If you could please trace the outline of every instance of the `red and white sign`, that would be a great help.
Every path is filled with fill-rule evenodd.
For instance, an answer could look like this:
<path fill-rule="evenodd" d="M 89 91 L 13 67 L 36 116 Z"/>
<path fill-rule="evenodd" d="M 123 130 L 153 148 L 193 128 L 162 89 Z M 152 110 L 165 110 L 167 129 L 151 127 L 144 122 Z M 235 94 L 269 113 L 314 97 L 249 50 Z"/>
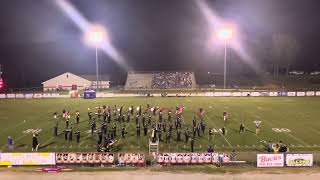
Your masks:
<path fill-rule="evenodd" d="M 0 94 L 0 99 L 2 99 L 6 98 L 6 94 Z"/>
<path fill-rule="evenodd" d="M 320 96 L 320 91 L 316 91 L 316 96 Z"/>
<path fill-rule="evenodd" d="M 210 96 L 208 97 L 214 96 L 214 93 L 212 92 L 207 92 L 206 91 L 205 96 Z"/>
<path fill-rule="evenodd" d="M 284 154 L 257 154 L 257 167 L 283 167 L 284 165 Z"/>
<path fill-rule="evenodd" d="M 223 94 L 221 94 L 225 97 L 232 96 L 232 93 L 230 92 L 223 92 Z"/>
<path fill-rule="evenodd" d="M 216 92 L 215 91 L 214 96 L 218 97 L 222 97 L 223 95 L 223 93 L 221 92 Z"/>

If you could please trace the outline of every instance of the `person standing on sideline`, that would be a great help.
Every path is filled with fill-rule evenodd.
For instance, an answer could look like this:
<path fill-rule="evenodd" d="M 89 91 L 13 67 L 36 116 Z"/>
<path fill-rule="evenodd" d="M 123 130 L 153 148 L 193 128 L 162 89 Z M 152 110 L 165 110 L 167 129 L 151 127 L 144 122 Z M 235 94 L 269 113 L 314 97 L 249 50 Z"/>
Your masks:
<path fill-rule="evenodd" d="M 12 137 L 10 136 L 8 136 L 7 143 L 9 149 L 11 152 L 14 148 L 14 142 Z"/>
<path fill-rule="evenodd" d="M 37 139 L 36 134 L 33 134 L 32 141 L 32 151 L 38 151 L 39 144 Z"/>
<path fill-rule="evenodd" d="M 76 135 L 76 142 L 79 143 L 80 141 L 80 130 L 79 127 L 75 133 Z"/>

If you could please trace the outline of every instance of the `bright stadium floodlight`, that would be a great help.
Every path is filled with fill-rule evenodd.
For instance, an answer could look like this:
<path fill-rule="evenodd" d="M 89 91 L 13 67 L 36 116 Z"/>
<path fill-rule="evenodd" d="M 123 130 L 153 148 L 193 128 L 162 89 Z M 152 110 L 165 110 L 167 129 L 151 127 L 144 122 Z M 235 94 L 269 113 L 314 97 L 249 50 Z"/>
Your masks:
<path fill-rule="evenodd" d="M 102 44 L 107 41 L 107 33 L 105 29 L 102 25 L 96 24 L 92 24 L 87 30 L 84 35 L 84 39 L 86 43 L 87 44 L 91 46 L 92 46 L 96 47 L 101 45 Z"/>
<path fill-rule="evenodd" d="M 106 30 L 105 29 L 102 25 L 96 24 L 94 24 L 90 26 L 84 34 L 84 40 L 87 45 L 95 47 L 96 51 L 96 89 L 98 92 L 99 88 L 99 82 L 98 63 L 98 48 L 102 46 L 108 39 Z"/>
<path fill-rule="evenodd" d="M 233 40 L 234 36 L 234 28 L 230 25 L 224 25 L 220 27 L 219 27 L 216 32 L 216 35 L 219 40 L 224 43 L 225 47 L 224 58 L 224 89 L 226 89 L 226 70 L 227 52 L 227 45 Z"/>

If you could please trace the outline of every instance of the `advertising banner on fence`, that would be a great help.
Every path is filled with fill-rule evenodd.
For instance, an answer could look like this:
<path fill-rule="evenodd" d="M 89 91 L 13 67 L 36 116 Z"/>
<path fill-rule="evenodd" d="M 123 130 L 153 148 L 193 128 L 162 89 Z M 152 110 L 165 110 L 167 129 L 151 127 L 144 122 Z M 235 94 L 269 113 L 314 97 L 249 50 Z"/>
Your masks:
<path fill-rule="evenodd" d="M 299 166 L 312 166 L 313 164 L 313 154 L 287 154 L 286 157 L 286 166 L 294 167 Z"/>
<path fill-rule="evenodd" d="M 257 154 L 257 167 L 283 167 L 284 165 L 284 154 Z"/>
<path fill-rule="evenodd" d="M 0 99 L 2 99 L 6 98 L 6 94 L 0 94 Z"/>
<path fill-rule="evenodd" d="M 121 164 L 137 164 L 144 165 L 145 163 L 145 156 L 143 154 L 135 153 L 122 153 L 118 154 L 118 163 Z"/>
<path fill-rule="evenodd" d="M 34 93 L 33 98 L 42 98 L 44 96 L 41 94 L 35 94 Z"/>
<path fill-rule="evenodd" d="M 250 92 L 242 92 L 242 94 L 240 95 L 245 96 L 250 96 Z"/>
<path fill-rule="evenodd" d="M 305 96 L 306 93 L 304 92 L 297 92 L 297 96 Z"/>
<path fill-rule="evenodd" d="M 216 92 L 215 91 L 214 96 L 218 97 L 222 97 L 223 95 L 223 93 L 221 92 Z"/>
<path fill-rule="evenodd" d="M 320 91 L 316 91 L 316 96 L 320 96 Z"/>
<path fill-rule="evenodd" d="M 241 92 L 234 92 L 233 91 L 232 96 L 238 97 L 236 96 L 241 96 Z"/>
<path fill-rule="evenodd" d="M 33 94 L 25 94 L 25 98 L 28 99 L 29 99 L 33 98 Z"/>
<path fill-rule="evenodd" d="M 255 97 L 260 96 L 260 92 L 251 92 L 251 94 L 250 95 Z"/>
<path fill-rule="evenodd" d="M 260 96 L 269 96 L 269 92 L 260 92 Z"/>
<path fill-rule="evenodd" d="M 225 97 L 232 96 L 232 93 L 230 92 L 223 92 L 223 96 Z"/>
<path fill-rule="evenodd" d="M 269 96 L 278 96 L 278 92 L 269 92 Z"/>
<path fill-rule="evenodd" d="M 214 95 L 214 93 L 212 92 L 207 92 L 206 91 L 205 96 L 209 96 L 210 97 Z"/>
<path fill-rule="evenodd" d="M 207 164 L 216 163 L 219 161 L 219 157 L 218 153 L 159 153 L 156 158 L 156 162 L 159 164 Z"/>
<path fill-rule="evenodd" d="M 278 92 L 278 96 L 287 96 L 287 92 L 285 92 L 281 91 L 283 92 Z"/>
<path fill-rule="evenodd" d="M 313 91 L 307 91 L 306 94 L 306 96 L 315 96 L 315 92 Z"/>
<path fill-rule="evenodd" d="M 54 165 L 56 164 L 55 157 L 55 153 L 0 153 L 0 166 L 2 165 L 6 166 L 13 165 Z"/>
<path fill-rule="evenodd" d="M 24 94 L 16 94 L 16 98 L 21 98 L 19 99 L 24 98 Z"/>
<path fill-rule="evenodd" d="M 290 96 L 296 96 L 296 92 L 288 92 L 287 95 Z"/>
<path fill-rule="evenodd" d="M 102 163 L 105 164 L 110 164 L 114 163 L 114 154 L 106 153 L 92 152 L 84 153 L 80 152 L 82 153 L 56 153 L 56 162 L 59 164 L 75 164 L 79 163 L 98 164 Z"/>
<path fill-rule="evenodd" d="M 7 94 L 7 98 L 15 98 L 15 94 Z"/>

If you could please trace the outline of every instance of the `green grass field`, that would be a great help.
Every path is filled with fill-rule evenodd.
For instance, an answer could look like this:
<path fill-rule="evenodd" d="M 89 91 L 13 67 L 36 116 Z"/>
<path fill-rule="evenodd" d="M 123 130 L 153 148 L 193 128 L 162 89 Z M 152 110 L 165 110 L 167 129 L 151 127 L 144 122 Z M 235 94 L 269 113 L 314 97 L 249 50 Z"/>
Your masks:
<path fill-rule="evenodd" d="M 211 144 L 216 150 L 227 151 L 234 149 L 238 151 L 263 151 L 265 145 L 260 141 L 269 140 L 276 143 L 281 140 L 288 145 L 291 151 L 320 151 L 320 139 L 319 141 L 320 129 L 319 116 L 320 98 L 314 97 L 234 97 L 225 98 L 201 97 L 177 98 L 141 98 L 103 98 L 91 100 L 77 99 L 60 99 L 0 100 L 0 148 L 4 151 L 8 151 L 6 144 L 7 136 L 13 136 L 15 143 L 15 152 L 20 152 L 31 151 L 32 133 L 22 133 L 29 129 L 41 129 L 38 139 L 40 143 L 40 147 L 39 151 L 50 151 L 54 152 L 65 151 L 96 151 L 97 134 L 86 133 L 90 130 L 87 113 L 87 108 L 93 109 L 97 106 L 108 105 L 113 106 L 125 106 L 125 113 L 130 105 L 136 107 L 140 105 L 144 107 L 149 103 L 151 107 L 155 105 L 164 108 L 170 108 L 175 109 L 176 106 L 181 105 L 185 106 L 185 110 L 183 114 L 184 120 L 181 137 L 184 141 L 183 130 L 187 127 L 191 128 L 192 118 L 198 112 L 200 107 L 205 108 L 205 121 L 207 125 L 204 137 L 197 138 L 195 142 L 195 151 L 206 151 L 207 145 Z M 137 140 L 135 129 L 135 121 L 132 116 L 131 122 L 126 125 L 128 133 L 125 139 L 120 139 L 121 126 L 117 124 L 118 151 L 123 151 L 148 152 L 148 142 L 151 132 L 149 131 L 148 136 L 143 136 L 143 129 L 141 129 L 141 138 Z M 59 131 L 61 134 L 57 137 L 53 137 L 53 128 L 55 123 L 53 119 L 53 113 L 57 111 L 61 114 L 63 109 L 71 110 L 71 126 L 75 129 L 80 128 L 81 132 L 81 142 L 77 144 L 74 137 L 72 142 L 65 141 L 63 132 L 65 125 L 62 119 L 59 125 Z M 173 152 L 190 150 L 190 143 L 186 144 L 183 142 L 175 143 L 176 134 L 174 129 L 172 144 L 160 143 L 160 151 L 166 151 Z M 223 136 L 219 133 L 215 133 L 214 138 L 210 143 L 208 139 L 208 127 L 219 129 L 224 125 L 222 117 L 223 110 L 229 112 L 229 119 L 226 126 L 228 131 L 227 135 Z M 75 124 L 74 114 L 76 110 L 80 110 L 81 116 L 79 125 Z M 239 126 L 242 120 L 248 130 L 242 134 L 238 134 Z M 255 120 L 262 121 L 260 131 L 258 135 L 255 134 Z M 276 132 L 271 128 L 285 128 L 290 130 L 290 132 Z M 164 113 L 164 119 L 167 120 L 167 113 Z M 151 117 L 157 121 L 158 116 Z M 97 123 L 98 129 L 101 123 Z"/>

